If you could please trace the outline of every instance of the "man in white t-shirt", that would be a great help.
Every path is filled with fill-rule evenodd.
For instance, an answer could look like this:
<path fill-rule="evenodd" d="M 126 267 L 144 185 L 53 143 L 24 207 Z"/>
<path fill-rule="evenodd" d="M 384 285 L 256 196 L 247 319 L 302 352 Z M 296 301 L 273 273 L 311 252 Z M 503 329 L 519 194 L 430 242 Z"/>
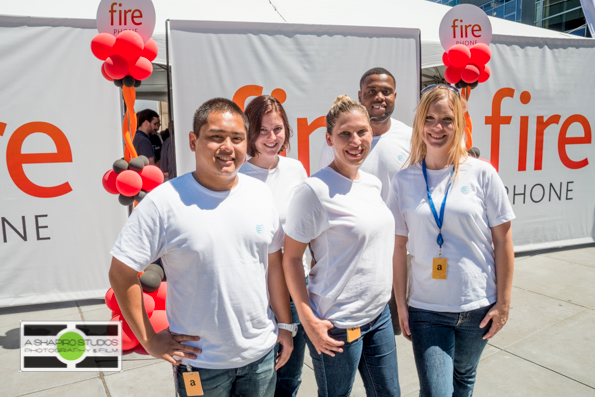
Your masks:
<path fill-rule="evenodd" d="M 387 70 L 377 66 L 364 73 L 360 80 L 360 90 L 358 94 L 359 101 L 368 111 L 373 132 L 373 139 L 370 151 L 360 169 L 378 177 L 382 184 L 381 194 L 383 201 L 387 202 L 390 189 L 390 182 L 395 174 L 402 168 L 410 153 L 412 128 L 397 120 L 390 117 L 393 112 L 397 95 L 395 77 Z M 323 144 L 319 165 L 320 169 L 324 168 L 334 160 L 334 153 L 332 147 Z M 393 293 L 389 302 L 395 333 L 398 336 L 401 332 L 398 316 L 396 301 Z"/>
<path fill-rule="evenodd" d="M 246 152 L 247 119 L 238 106 L 227 99 L 216 98 L 204 103 L 194 114 L 194 131 L 189 134 L 190 149 L 195 152 L 196 170 L 163 184 L 151 192 L 134 211 L 122 230 L 112 250 L 113 259 L 109 276 L 122 313 L 143 347 L 152 355 L 175 365 L 176 388 L 181 397 L 188 395 L 197 373 L 206 395 L 229 396 L 273 396 L 276 382 L 275 370 L 288 361 L 292 348 L 291 317 L 288 294 L 281 265 L 281 250 L 284 235 L 272 195 L 266 184 L 237 172 L 245 160 Z M 156 334 L 142 305 L 142 291 L 137 274 L 161 256 L 168 280 L 166 308 L 169 328 Z M 276 358 L 275 347 L 278 341 L 282 346 L 281 352 Z M 273 317 L 279 319 L 279 329 Z"/>
<path fill-rule="evenodd" d="M 397 95 L 394 76 L 386 69 L 378 67 L 369 70 L 361 76 L 358 96 L 359 102 L 367 108 L 373 132 L 373 140 L 371 150 L 360 169 L 374 175 L 380 179 L 382 184 L 382 199 L 387 202 L 391 179 L 402 167 L 410 153 L 410 145 L 412 128 L 391 117 L 394 110 Z M 334 160 L 333 148 L 323 144 L 319 165 L 320 169 L 324 168 Z"/>

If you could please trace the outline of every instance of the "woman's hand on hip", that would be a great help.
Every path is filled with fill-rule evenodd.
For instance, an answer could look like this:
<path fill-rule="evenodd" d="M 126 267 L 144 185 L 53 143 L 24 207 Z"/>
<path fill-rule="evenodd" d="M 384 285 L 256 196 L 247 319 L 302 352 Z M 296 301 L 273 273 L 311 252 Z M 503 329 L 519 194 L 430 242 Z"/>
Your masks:
<path fill-rule="evenodd" d="M 496 333 L 500 331 L 507 322 L 510 308 L 509 305 L 503 304 L 497 302 L 488 312 L 480 324 L 480 328 L 485 328 L 491 319 L 492 320 L 492 324 L 489 330 L 483 337 L 484 340 L 490 339 L 497 334 Z"/>
<path fill-rule="evenodd" d="M 334 352 L 342 353 L 344 351 L 341 347 L 345 343 L 342 341 L 338 341 L 332 338 L 328 334 L 328 330 L 335 326 L 329 321 L 315 318 L 302 322 L 302 323 L 309 338 L 315 347 L 318 354 L 324 353 L 332 357 L 336 356 Z"/>

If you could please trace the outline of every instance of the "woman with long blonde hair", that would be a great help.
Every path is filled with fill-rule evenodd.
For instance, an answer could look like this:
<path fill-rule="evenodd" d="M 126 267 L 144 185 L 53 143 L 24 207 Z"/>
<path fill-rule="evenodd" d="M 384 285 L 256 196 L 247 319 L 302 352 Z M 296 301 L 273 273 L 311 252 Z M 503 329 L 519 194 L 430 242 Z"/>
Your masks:
<path fill-rule="evenodd" d="M 506 323 L 510 307 L 514 258 L 511 229 L 511 220 L 515 217 L 504 186 L 495 169 L 488 163 L 469 157 L 463 143 L 465 125 L 459 92 L 453 87 L 441 84 L 424 89 L 414 120 L 411 152 L 407 167 L 395 175 L 391 183 L 388 204 L 395 218 L 395 248 L 393 260 L 394 276 L 393 280 L 403 335 L 412 342 L 420 383 L 420 396 L 472 396 L 477 366 L 485 345 Z M 412 256 L 409 270 L 407 264 L 407 251 Z"/>

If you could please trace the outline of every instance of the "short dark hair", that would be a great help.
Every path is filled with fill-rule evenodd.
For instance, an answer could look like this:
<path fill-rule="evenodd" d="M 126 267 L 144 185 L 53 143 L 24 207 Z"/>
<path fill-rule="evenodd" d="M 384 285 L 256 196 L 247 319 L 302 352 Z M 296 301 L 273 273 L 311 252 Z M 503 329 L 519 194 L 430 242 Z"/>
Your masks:
<path fill-rule="evenodd" d="M 292 133 L 285 110 L 279 101 L 274 97 L 267 95 L 262 95 L 252 100 L 245 109 L 245 113 L 248 118 L 249 123 L 248 136 L 248 145 L 247 152 L 249 156 L 253 157 L 259 154 L 256 148 L 255 143 L 259 136 L 263 118 L 265 114 L 275 112 L 279 114 L 282 120 L 285 131 L 285 140 L 279 151 L 279 153 L 289 148 L 289 141 Z"/>
<path fill-rule="evenodd" d="M 373 75 L 378 75 L 385 74 L 389 76 L 393 79 L 393 83 L 396 89 L 396 81 L 394 76 L 387 69 L 380 67 L 376 67 L 369 70 L 363 74 L 360 80 L 360 89 L 362 86 L 364 81 L 368 76 Z"/>
<path fill-rule="evenodd" d="M 213 112 L 221 112 L 223 113 L 228 112 L 239 115 L 242 117 L 246 131 L 248 131 L 248 119 L 244 113 L 238 105 L 229 99 L 219 97 L 211 99 L 203 103 L 196 111 L 193 118 L 193 132 L 198 137 L 200 129 L 207 123 L 208 116 Z"/>
<path fill-rule="evenodd" d="M 145 122 L 143 121 L 147 121 L 150 123 L 152 122 L 153 118 L 157 117 L 158 119 L 159 117 L 158 113 L 151 109 L 145 109 L 143 110 L 138 112 L 137 115 L 137 129 Z"/>

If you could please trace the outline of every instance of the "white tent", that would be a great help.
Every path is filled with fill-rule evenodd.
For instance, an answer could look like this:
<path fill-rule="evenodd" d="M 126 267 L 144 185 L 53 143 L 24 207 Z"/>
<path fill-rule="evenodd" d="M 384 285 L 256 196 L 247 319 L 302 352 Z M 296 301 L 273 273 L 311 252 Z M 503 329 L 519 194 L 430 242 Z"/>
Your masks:
<path fill-rule="evenodd" d="M 439 39 L 438 30 L 441 19 L 450 7 L 423 0 L 379 0 L 373 3 L 365 0 L 220 0 L 215 3 L 207 0 L 153 0 L 156 12 L 156 24 L 153 36 L 159 46 L 159 54 L 155 62 L 154 75 L 144 83 L 139 92 L 139 98 L 150 98 L 166 100 L 166 79 L 164 67 L 166 63 L 165 32 L 166 19 L 195 20 L 291 23 L 417 28 L 421 29 L 422 49 L 422 67 L 426 76 L 436 75 L 437 70 L 433 68 L 443 65 L 441 59 L 443 51 Z M 49 2 L 45 0 L 22 0 L 15 2 L 1 1 L 0 14 L 36 17 L 95 19 L 99 2 L 88 1 L 70 2 L 60 0 Z M 578 38 L 571 35 L 496 18 L 490 17 L 494 35 L 521 36 L 552 38 Z"/>

